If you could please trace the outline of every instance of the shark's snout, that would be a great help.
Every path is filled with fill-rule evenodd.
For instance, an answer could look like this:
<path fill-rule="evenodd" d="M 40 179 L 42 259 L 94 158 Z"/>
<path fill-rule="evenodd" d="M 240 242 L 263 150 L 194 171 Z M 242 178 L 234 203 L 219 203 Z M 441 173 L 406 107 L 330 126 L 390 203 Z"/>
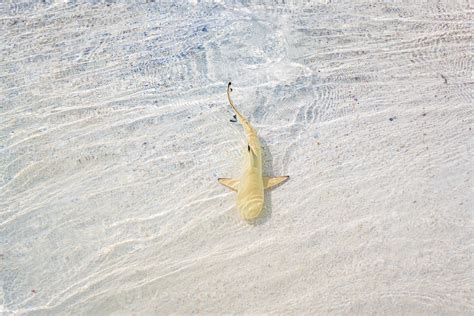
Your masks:
<path fill-rule="evenodd" d="M 263 201 L 257 201 L 259 202 L 247 203 L 240 208 L 240 212 L 242 216 L 245 220 L 250 221 L 255 219 L 258 218 L 261 213 L 263 209 Z"/>

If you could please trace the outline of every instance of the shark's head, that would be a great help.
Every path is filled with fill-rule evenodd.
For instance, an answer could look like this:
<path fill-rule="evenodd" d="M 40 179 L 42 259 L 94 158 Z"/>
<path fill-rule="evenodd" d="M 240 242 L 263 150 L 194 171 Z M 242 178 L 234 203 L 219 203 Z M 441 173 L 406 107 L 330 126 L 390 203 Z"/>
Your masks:
<path fill-rule="evenodd" d="M 262 199 L 261 201 L 251 201 L 251 203 L 247 203 L 247 204 L 242 206 L 240 209 L 241 216 L 246 220 L 248 221 L 252 221 L 259 217 L 263 209 L 264 204 Z"/>

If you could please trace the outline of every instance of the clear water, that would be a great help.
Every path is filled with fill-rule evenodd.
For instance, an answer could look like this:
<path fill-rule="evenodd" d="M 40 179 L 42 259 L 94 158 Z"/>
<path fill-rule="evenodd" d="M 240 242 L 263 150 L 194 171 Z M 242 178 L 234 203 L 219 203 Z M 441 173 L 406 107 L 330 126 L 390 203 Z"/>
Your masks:
<path fill-rule="evenodd" d="M 24 1 L 0 4 L 0 311 L 6 314 L 61 315 L 204 313 L 348 314 L 474 314 L 472 282 L 472 8 L 466 0 L 412 5 L 406 1 L 285 3 L 243 1 L 203 3 L 117 3 L 113 1 Z M 235 208 L 235 194 L 218 185 L 217 177 L 238 177 L 245 140 L 240 126 L 228 120 L 233 117 L 224 95 L 228 80 L 233 82 L 235 103 L 259 131 L 265 151 L 265 172 L 269 175 L 291 175 L 290 181 L 266 195 L 265 215 L 252 226 L 241 220 Z"/>

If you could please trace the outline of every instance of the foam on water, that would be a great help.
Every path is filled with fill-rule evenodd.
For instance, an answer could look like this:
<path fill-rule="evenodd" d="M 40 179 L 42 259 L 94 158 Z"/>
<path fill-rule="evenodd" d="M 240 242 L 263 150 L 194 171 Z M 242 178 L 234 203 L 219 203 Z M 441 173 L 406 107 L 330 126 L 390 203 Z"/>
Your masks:
<path fill-rule="evenodd" d="M 91 1 L 34 1 L 0 5 L 0 262 L 0 305 L 4 313 L 55 314 L 275 313 L 306 314 L 466 314 L 473 313 L 472 271 L 472 50 L 472 10 L 466 1 L 418 5 L 377 2 L 354 5 L 345 0 L 335 4 L 222 3 L 204 4 L 122 3 Z M 269 175 L 291 175 L 291 180 L 266 195 L 265 215 L 254 226 L 241 221 L 235 209 L 235 194 L 217 184 L 216 178 L 238 176 L 245 139 L 239 125 L 229 122 L 232 116 L 225 94 L 227 81 L 233 81 L 235 102 L 260 133 L 265 153 L 265 172 Z"/>

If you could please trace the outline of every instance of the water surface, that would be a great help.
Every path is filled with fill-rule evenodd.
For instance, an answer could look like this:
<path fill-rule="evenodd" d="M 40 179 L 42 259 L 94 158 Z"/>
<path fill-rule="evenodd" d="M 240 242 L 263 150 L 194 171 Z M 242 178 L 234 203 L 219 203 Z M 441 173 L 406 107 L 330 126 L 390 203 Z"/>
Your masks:
<path fill-rule="evenodd" d="M 404 2 L 367 2 L 355 5 L 345 0 L 294 5 L 277 2 L 243 2 L 201 4 L 125 3 L 90 1 L 25 1 L 17 4 L 0 3 L 0 216 L 1 266 L 0 310 L 7 314 L 92 314 L 249 313 L 306 314 L 473 314 L 472 267 L 472 142 L 472 10 L 465 1 L 447 1 L 443 4 L 408 5 Z M 239 176 L 241 152 L 247 148 L 240 125 L 228 121 L 233 117 L 224 95 L 228 80 L 233 82 L 235 103 L 260 133 L 265 149 L 265 172 L 269 175 L 291 175 L 291 180 L 268 194 L 265 216 L 253 226 L 241 220 L 235 208 L 235 194 L 216 183 L 216 178 Z"/>

